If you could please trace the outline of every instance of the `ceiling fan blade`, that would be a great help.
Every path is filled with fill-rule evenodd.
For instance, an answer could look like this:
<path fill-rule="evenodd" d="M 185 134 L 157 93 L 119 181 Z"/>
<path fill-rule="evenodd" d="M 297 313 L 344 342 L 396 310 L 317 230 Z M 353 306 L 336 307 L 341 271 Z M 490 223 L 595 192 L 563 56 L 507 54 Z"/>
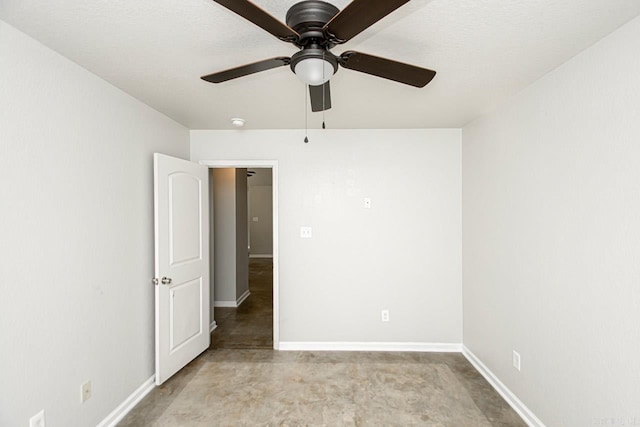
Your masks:
<path fill-rule="evenodd" d="M 311 105 L 312 112 L 317 112 L 327 110 L 331 108 L 330 84 L 328 80 L 325 84 L 317 86 L 309 86 L 310 97 Z"/>
<path fill-rule="evenodd" d="M 354 0 L 337 14 L 324 26 L 323 30 L 335 44 L 344 43 L 409 1 L 410 0 Z"/>
<path fill-rule="evenodd" d="M 289 42 L 297 41 L 299 38 L 299 34 L 288 26 L 252 2 L 247 0 L 214 0 L 214 1 L 246 19 L 275 36 L 281 40 Z"/>
<path fill-rule="evenodd" d="M 204 80 L 213 83 L 219 83 L 240 77 L 263 71 L 287 65 L 291 62 L 289 57 L 275 57 L 272 58 L 252 63 L 218 72 L 200 77 Z"/>
<path fill-rule="evenodd" d="M 417 87 L 423 87 L 431 81 L 437 73 L 435 71 L 387 59 L 353 51 L 346 51 L 340 57 L 340 64 L 345 68 L 361 72 Z"/>

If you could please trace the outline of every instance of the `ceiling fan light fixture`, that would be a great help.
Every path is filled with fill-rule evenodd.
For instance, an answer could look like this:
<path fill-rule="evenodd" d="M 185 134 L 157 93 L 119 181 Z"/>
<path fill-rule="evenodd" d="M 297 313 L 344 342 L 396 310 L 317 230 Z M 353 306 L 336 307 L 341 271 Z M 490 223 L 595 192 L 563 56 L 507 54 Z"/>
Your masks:
<path fill-rule="evenodd" d="M 320 86 L 327 82 L 334 75 L 338 68 L 338 58 L 324 49 L 312 47 L 310 48 L 305 48 L 295 53 L 291 58 L 290 67 L 302 82 L 310 86 Z"/>
<path fill-rule="evenodd" d="M 320 86 L 330 80 L 334 73 L 334 66 L 329 62 L 320 58 L 306 58 L 297 63 L 294 69 L 295 73 L 302 82 L 311 86 Z"/>

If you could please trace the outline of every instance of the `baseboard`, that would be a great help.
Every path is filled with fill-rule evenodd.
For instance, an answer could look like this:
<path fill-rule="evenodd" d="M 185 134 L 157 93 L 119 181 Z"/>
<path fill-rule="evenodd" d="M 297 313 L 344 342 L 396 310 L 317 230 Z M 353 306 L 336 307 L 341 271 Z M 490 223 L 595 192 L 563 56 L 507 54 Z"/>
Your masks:
<path fill-rule="evenodd" d="M 214 307 L 234 308 L 237 308 L 237 302 L 235 301 L 214 301 Z"/>
<path fill-rule="evenodd" d="M 250 253 L 249 258 L 273 258 L 273 255 L 271 254 L 251 254 Z"/>
<path fill-rule="evenodd" d="M 232 301 L 226 301 L 222 300 L 220 301 L 214 301 L 214 307 L 229 308 L 236 308 L 240 306 L 250 295 L 250 290 L 246 290 L 236 301 L 230 300 Z"/>
<path fill-rule="evenodd" d="M 517 397 L 514 393 L 510 391 L 508 387 L 499 380 L 495 374 L 491 371 L 465 346 L 463 346 L 462 351 L 463 354 L 467 359 L 476 369 L 520 416 L 530 427 L 545 427 L 541 420 L 521 401 Z"/>
<path fill-rule="evenodd" d="M 288 351 L 377 351 L 400 352 L 462 352 L 462 343 L 432 343 L 410 342 L 292 342 L 280 341 L 279 346 L 279 350 Z"/>
<path fill-rule="evenodd" d="M 114 426 L 119 422 L 150 392 L 155 388 L 155 375 L 153 375 L 141 385 L 116 408 L 104 419 L 96 427 L 110 427 Z"/>
<path fill-rule="evenodd" d="M 214 331 L 217 327 L 217 324 L 215 320 L 212 320 L 210 324 L 210 333 Z"/>
<path fill-rule="evenodd" d="M 251 291 L 247 290 L 238 298 L 236 303 L 236 307 L 238 307 L 250 296 L 250 292 Z"/>

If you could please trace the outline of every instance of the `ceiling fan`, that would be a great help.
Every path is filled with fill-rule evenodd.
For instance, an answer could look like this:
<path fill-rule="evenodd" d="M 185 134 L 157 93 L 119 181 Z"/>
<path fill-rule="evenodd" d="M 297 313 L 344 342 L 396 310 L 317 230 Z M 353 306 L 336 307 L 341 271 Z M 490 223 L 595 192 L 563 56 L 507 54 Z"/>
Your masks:
<path fill-rule="evenodd" d="M 337 45 L 344 43 L 410 0 L 354 0 L 341 11 L 330 3 L 317 0 L 305 0 L 295 4 L 287 11 L 285 24 L 248 0 L 213 0 L 218 3 L 267 31 L 281 40 L 296 45 L 300 50 L 290 57 L 275 57 L 218 72 L 201 77 L 205 81 L 219 83 L 240 77 L 282 66 L 289 65 L 291 69 L 309 88 L 312 111 L 323 111 L 331 108 L 329 80 L 338 69 L 338 66 L 417 87 L 423 87 L 435 77 L 435 71 L 355 51 L 347 51 L 338 56 L 334 55 L 330 50 Z"/>

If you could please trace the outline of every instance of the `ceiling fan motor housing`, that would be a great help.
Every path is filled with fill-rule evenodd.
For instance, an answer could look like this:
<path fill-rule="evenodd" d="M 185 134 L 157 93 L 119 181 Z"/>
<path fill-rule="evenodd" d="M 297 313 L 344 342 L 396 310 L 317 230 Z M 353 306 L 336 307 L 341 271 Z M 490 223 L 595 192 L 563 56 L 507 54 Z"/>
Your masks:
<path fill-rule="evenodd" d="M 299 34 L 300 38 L 295 44 L 301 47 L 305 47 L 311 44 L 317 44 L 330 49 L 334 45 L 331 44 L 322 30 L 326 23 L 330 21 L 340 10 L 328 2 L 316 0 L 306 0 L 295 4 L 289 9 L 286 15 L 286 21 L 287 25 Z"/>

